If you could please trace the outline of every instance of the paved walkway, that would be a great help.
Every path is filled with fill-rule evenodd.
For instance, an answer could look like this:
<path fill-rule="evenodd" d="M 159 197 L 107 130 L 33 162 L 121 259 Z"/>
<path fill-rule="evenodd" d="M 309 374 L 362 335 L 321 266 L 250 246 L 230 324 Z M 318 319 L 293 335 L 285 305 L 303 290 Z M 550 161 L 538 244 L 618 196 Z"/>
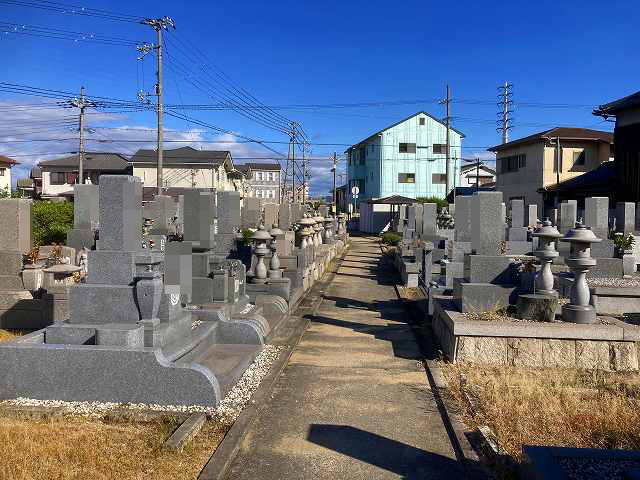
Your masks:
<path fill-rule="evenodd" d="M 381 254 L 377 243 L 373 238 L 356 237 L 334 279 L 328 287 L 322 302 L 274 389 L 270 403 L 248 431 L 226 477 L 230 480 L 259 479 L 437 479 L 466 478 L 462 467 L 456 458 L 423 369 L 418 360 L 421 356 L 393 286 L 395 275 Z"/>

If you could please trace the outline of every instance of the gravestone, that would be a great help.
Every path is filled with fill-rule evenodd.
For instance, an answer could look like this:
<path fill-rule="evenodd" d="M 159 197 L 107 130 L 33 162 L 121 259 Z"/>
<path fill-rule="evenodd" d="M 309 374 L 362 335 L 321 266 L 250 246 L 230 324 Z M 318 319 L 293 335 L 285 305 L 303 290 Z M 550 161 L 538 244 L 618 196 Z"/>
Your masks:
<path fill-rule="evenodd" d="M 454 240 L 461 242 L 471 242 L 470 219 L 470 214 L 471 196 L 457 196 L 455 199 L 456 206 L 455 213 Z"/>
<path fill-rule="evenodd" d="M 269 225 L 278 224 L 278 220 L 279 204 L 268 203 L 270 204 L 265 204 L 264 209 L 264 224 Z"/>
<path fill-rule="evenodd" d="M 162 235 L 167 236 L 175 233 L 174 221 L 176 213 L 176 207 L 175 202 L 171 196 L 163 195 L 157 195 L 154 199 L 154 210 L 153 215 L 154 223 L 150 233 L 153 235 Z"/>
<path fill-rule="evenodd" d="M 535 204 L 529 204 L 527 210 L 527 217 L 526 226 L 530 228 L 537 228 L 538 218 L 537 205 Z"/>
<path fill-rule="evenodd" d="M 618 202 L 616 208 L 616 231 L 624 234 L 625 236 L 634 233 L 635 229 L 635 220 L 636 214 L 634 202 Z"/>
<path fill-rule="evenodd" d="M 291 204 L 288 202 L 282 202 L 279 207 L 279 214 L 278 227 L 282 230 L 289 230 L 292 223 L 292 213 Z"/>
<path fill-rule="evenodd" d="M 558 231 L 564 236 L 570 229 L 573 229 L 577 220 L 577 200 L 569 200 L 560 204 L 559 219 Z"/>
<path fill-rule="evenodd" d="M 67 239 L 66 244 L 78 251 L 83 248 L 92 249 L 95 243 L 95 231 L 98 227 L 99 223 L 99 185 L 94 185 L 76 184 L 74 187 L 74 228 L 67 233 Z"/>
<path fill-rule="evenodd" d="M 508 232 L 508 238 L 510 242 L 523 242 L 527 240 L 527 233 L 528 229 L 524 226 L 524 200 L 520 199 L 513 199 L 511 202 L 511 226 Z"/>
<path fill-rule="evenodd" d="M 242 229 L 253 228 L 258 228 L 262 222 L 261 209 L 261 203 L 259 198 L 253 197 L 246 197 L 244 200 L 244 204 L 242 210 Z"/>
<path fill-rule="evenodd" d="M 194 189 L 185 190 L 182 203 L 183 221 L 183 240 L 191 242 L 193 246 L 196 250 L 207 250 L 215 248 L 215 226 L 216 196 L 215 192 L 206 191 Z"/>
<path fill-rule="evenodd" d="M 498 255 L 501 243 L 504 239 L 504 221 L 502 216 L 503 206 L 501 192 L 482 192 L 482 191 L 472 196 L 471 211 L 471 239 L 472 251 L 478 255 Z"/>
<path fill-rule="evenodd" d="M 437 205 L 433 203 L 424 203 L 422 210 L 422 233 L 424 241 L 436 241 L 436 237 L 438 236 L 437 229 Z"/>
<path fill-rule="evenodd" d="M 593 231 L 597 238 L 604 239 L 608 238 L 609 218 L 609 197 L 590 197 L 585 199 L 585 225 Z"/>
<path fill-rule="evenodd" d="M 236 244 L 238 237 L 238 231 L 241 227 L 242 223 L 241 217 L 240 198 L 239 192 L 223 191 L 225 192 L 217 192 L 216 219 L 217 217 L 216 238 L 216 244 L 215 249 L 216 253 L 225 256 L 229 256 L 236 251 Z"/>
<path fill-rule="evenodd" d="M 423 218 L 424 204 L 418 202 L 415 206 L 415 231 L 418 238 L 421 238 L 423 234 Z"/>

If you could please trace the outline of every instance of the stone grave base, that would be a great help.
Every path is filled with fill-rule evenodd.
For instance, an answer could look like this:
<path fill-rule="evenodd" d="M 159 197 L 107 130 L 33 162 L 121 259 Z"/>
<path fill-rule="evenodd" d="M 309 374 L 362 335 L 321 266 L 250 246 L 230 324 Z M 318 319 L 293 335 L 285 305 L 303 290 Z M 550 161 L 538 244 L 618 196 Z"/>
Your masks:
<path fill-rule="evenodd" d="M 215 345 L 210 342 L 210 325 L 201 324 L 182 347 L 173 349 L 106 345 L 95 345 L 102 339 L 108 343 L 115 340 L 130 344 L 142 342 L 142 326 L 134 324 L 107 332 L 96 331 L 93 337 L 85 338 L 92 332 L 77 330 L 77 343 L 55 344 L 46 342 L 49 332 L 45 329 L 23 336 L 12 342 L 0 344 L 0 364 L 13 366 L 0 372 L 0 400 L 22 397 L 71 401 L 90 401 L 171 405 L 198 405 L 215 407 L 260 352 L 262 345 L 241 345 L 235 344 Z M 58 332 L 52 331 L 53 341 Z"/>
<path fill-rule="evenodd" d="M 247 304 L 243 310 L 235 311 L 234 306 L 224 303 L 209 303 L 190 310 L 192 316 L 196 321 L 207 322 L 216 322 L 218 325 L 215 332 L 214 343 L 219 344 L 240 344 L 263 345 L 271 330 L 270 324 L 263 315 L 262 308 L 253 305 Z"/>
<path fill-rule="evenodd" d="M 53 323 L 53 316 L 54 312 L 53 297 L 46 294 L 39 298 L 34 298 L 32 294 L 26 290 L 18 290 L 16 291 L 0 291 L 0 328 L 7 329 L 35 330 L 43 328 Z"/>
<path fill-rule="evenodd" d="M 452 362 L 504 366 L 597 369 L 611 371 L 635 371 L 639 369 L 637 343 L 640 339 L 640 327 L 617 321 L 612 324 L 583 325 L 567 323 L 526 322 L 517 320 L 493 321 L 468 320 L 456 308 L 455 303 L 450 297 L 434 298 L 434 311 L 432 321 L 432 328 L 445 354 Z"/>
<path fill-rule="evenodd" d="M 518 287 L 507 285 L 500 285 L 488 283 L 481 283 L 469 282 L 456 277 L 453 281 L 453 296 L 455 300 L 457 308 L 460 312 L 477 312 L 488 311 L 500 307 L 506 307 L 511 304 L 515 304 L 517 300 Z"/>
<path fill-rule="evenodd" d="M 603 286 L 589 287 L 591 298 L 590 302 L 595 308 L 597 314 L 620 315 L 627 313 L 640 312 L 640 289 L 636 286 L 632 287 L 616 286 L 607 287 Z M 571 288 L 573 284 L 573 277 L 559 275 L 555 277 L 555 287 L 562 296 L 569 297 Z M 624 279 L 619 279 L 620 285 L 624 285 Z"/>

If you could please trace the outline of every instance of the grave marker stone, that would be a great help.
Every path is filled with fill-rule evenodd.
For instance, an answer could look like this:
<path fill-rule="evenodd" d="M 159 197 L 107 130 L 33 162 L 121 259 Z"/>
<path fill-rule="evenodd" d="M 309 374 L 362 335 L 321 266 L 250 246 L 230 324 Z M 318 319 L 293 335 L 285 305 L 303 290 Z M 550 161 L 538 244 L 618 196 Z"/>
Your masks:
<path fill-rule="evenodd" d="M 472 249 L 476 255 L 498 255 L 501 243 L 504 239 L 504 221 L 502 215 L 503 211 L 502 192 L 480 192 L 472 196 L 471 205 L 471 237 Z"/>
<path fill-rule="evenodd" d="M 467 242 L 471 241 L 470 222 L 470 214 L 471 196 L 457 196 L 455 199 L 456 207 L 455 212 L 454 241 Z"/>
<path fill-rule="evenodd" d="M 633 233 L 635 229 L 635 220 L 636 214 L 634 202 L 618 202 L 616 208 L 616 230 L 619 232 L 624 233 L 625 236 Z"/>

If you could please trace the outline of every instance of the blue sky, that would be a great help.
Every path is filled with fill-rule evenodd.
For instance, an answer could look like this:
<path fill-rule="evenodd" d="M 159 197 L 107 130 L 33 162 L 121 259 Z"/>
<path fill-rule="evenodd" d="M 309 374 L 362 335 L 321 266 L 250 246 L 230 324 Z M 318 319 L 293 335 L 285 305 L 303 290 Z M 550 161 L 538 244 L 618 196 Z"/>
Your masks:
<path fill-rule="evenodd" d="M 640 90 L 637 33 L 638 3 L 617 1 L 453 2 L 414 1 L 394 2 L 327 1 L 322 2 L 264 1 L 170 2 L 79 1 L 73 4 L 143 17 L 171 16 L 176 22 L 176 33 L 168 36 L 168 49 L 174 60 L 165 70 L 166 103 L 209 104 L 215 101 L 202 92 L 203 74 L 185 78 L 185 66 L 198 74 L 194 51 L 181 45 L 191 42 L 239 86 L 268 106 L 315 105 L 436 99 L 444 96 L 447 82 L 452 86 L 454 127 L 464 132 L 463 157 L 487 156 L 486 148 L 501 142 L 495 127 L 497 86 L 505 81 L 513 83 L 515 105 L 513 139 L 556 126 L 574 126 L 610 130 L 612 125 L 592 115 L 590 105 L 603 103 Z M 153 86 L 154 63 L 151 57 L 140 63 L 135 48 L 8 34 L 0 35 L 3 66 L 0 81 L 73 92 L 83 84 L 89 94 L 136 101 L 144 64 L 144 87 L 148 92 Z M 444 117 L 444 107 L 429 101 L 408 105 L 337 108 L 277 108 L 278 113 L 301 124 L 312 143 L 351 144 L 418 110 Z M 7 109 L 0 126 L 0 154 L 12 155 L 25 167 L 46 157 L 40 154 L 73 151 L 76 143 L 57 139 L 73 137 L 77 132 L 57 128 L 60 116 L 71 115 L 71 111 Z M 0 21 L 145 41 L 155 41 L 154 31 L 143 25 L 2 4 Z M 155 118 L 153 112 L 90 115 L 89 126 L 102 127 L 88 137 L 122 141 L 118 143 L 88 143 L 88 150 L 134 151 L 138 146 L 153 146 Z M 234 142 L 235 136 L 204 132 L 202 127 L 169 117 L 165 120 L 171 147 L 188 144 L 206 148 L 230 148 L 239 163 L 250 158 L 275 155 L 258 145 Z M 232 111 L 187 111 L 189 116 L 251 138 L 286 142 L 286 136 Z M 312 193 L 326 193 L 330 184 L 329 161 L 318 159 L 346 149 L 341 145 L 313 145 L 312 150 Z M 44 101 L 0 92 L 0 105 Z M 287 144 L 270 144 L 281 153 L 287 152 Z M 213 140 L 231 142 L 222 144 L 202 143 Z M 47 142 L 24 142 L 35 139 L 51 139 Z M 562 104 L 564 108 L 552 108 L 548 104 Z"/>

